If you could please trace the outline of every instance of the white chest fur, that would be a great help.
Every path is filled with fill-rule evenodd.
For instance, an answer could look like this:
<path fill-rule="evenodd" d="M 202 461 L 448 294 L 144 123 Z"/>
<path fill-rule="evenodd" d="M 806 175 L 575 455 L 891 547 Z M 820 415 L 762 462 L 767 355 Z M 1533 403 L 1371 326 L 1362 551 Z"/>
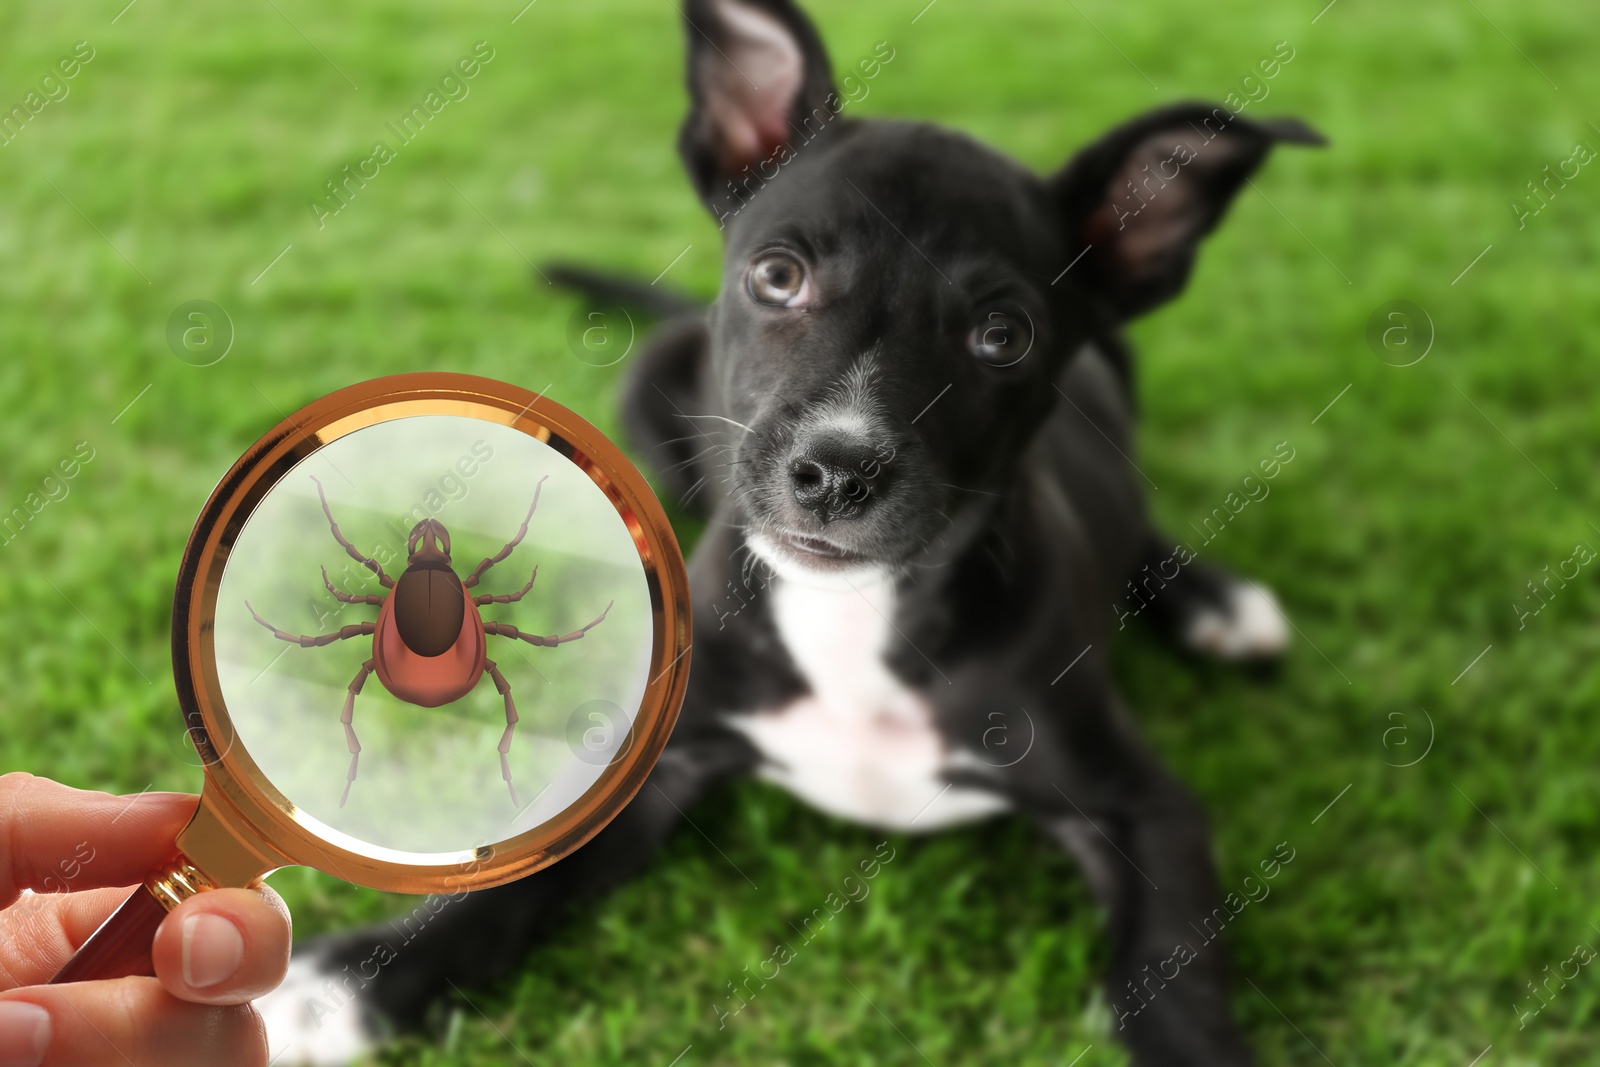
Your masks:
<path fill-rule="evenodd" d="M 729 722 L 748 736 L 765 757 L 762 775 L 827 813 L 887 829 L 924 831 L 988 816 L 1006 809 L 1006 803 L 994 794 L 964 787 L 948 787 L 943 775 L 954 755 L 934 727 L 931 706 L 890 672 L 882 657 L 893 631 L 894 595 L 893 581 L 859 582 L 839 588 L 820 588 L 779 577 L 769 589 L 777 629 L 797 667 L 810 684 L 812 693 L 783 707 L 734 716 Z"/>

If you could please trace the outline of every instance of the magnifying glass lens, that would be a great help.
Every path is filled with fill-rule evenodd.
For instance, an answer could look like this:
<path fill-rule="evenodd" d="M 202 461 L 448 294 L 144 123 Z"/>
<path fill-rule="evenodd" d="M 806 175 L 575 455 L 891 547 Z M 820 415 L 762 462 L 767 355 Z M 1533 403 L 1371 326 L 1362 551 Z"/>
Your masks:
<path fill-rule="evenodd" d="M 506 384 L 458 375 L 403 375 L 341 390 L 287 419 L 235 465 L 208 501 L 185 553 L 174 604 L 174 669 L 187 727 L 207 774 L 200 810 L 176 843 L 179 855 L 159 870 L 56 979 L 76 980 L 127 969 L 165 910 L 205 888 L 251 884 L 277 867 L 303 863 L 364 886 L 409 893 L 453 893 L 503 883 L 555 862 L 600 830 L 641 787 L 675 720 L 688 673 L 688 587 L 680 552 L 659 505 L 638 472 L 602 434 L 558 405 Z"/>
<path fill-rule="evenodd" d="M 425 415 L 374 424 L 326 445 L 279 480 L 248 518 L 229 555 L 216 603 L 215 651 L 218 682 L 240 744 L 263 776 L 298 809 L 300 822 L 327 840 L 400 862 L 435 863 L 524 831 L 571 805 L 593 784 L 624 742 L 648 681 L 653 638 L 649 589 L 631 534 L 604 493 L 581 469 L 542 441 L 511 428 L 461 416 Z"/>

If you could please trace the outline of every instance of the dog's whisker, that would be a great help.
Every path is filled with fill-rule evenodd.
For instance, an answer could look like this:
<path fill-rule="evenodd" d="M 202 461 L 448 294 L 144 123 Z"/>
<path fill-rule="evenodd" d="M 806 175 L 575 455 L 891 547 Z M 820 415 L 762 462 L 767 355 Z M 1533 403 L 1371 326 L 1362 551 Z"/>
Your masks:
<path fill-rule="evenodd" d="M 708 441 L 708 447 L 721 447 L 711 442 L 704 432 L 697 430 L 693 433 L 676 438 L 664 440 L 658 443 L 664 446 L 681 443 L 687 441 L 693 440 L 697 438 Z"/>
<path fill-rule="evenodd" d="M 748 433 L 754 432 L 751 427 L 739 421 L 723 416 L 712 414 L 688 414 L 676 411 L 675 416 L 690 419 L 715 419 L 737 427 Z"/>
<path fill-rule="evenodd" d="M 693 458 L 698 458 L 718 448 L 715 444 L 709 444 L 694 454 Z M 665 445 L 675 444 L 690 440 L 691 438 L 686 437 L 662 443 Z"/>
<path fill-rule="evenodd" d="M 665 468 L 665 470 L 674 472 L 687 467 L 702 459 L 709 452 L 714 450 L 711 448 L 707 448 L 680 462 Z M 720 464 L 717 466 L 723 466 L 727 464 Z"/>
<path fill-rule="evenodd" d="M 1002 494 L 960 486 L 953 483 L 935 483 L 943 487 L 949 488 L 964 492 L 991 497 L 997 499 L 1002 499 Z"/>
<path fill-rule="evenodd" d="M 690 502 L 699 491 L 706 484 L 708 476 L 702 476 L 685 494 L 682 499 L 682 503 L 686 505 Z"/>

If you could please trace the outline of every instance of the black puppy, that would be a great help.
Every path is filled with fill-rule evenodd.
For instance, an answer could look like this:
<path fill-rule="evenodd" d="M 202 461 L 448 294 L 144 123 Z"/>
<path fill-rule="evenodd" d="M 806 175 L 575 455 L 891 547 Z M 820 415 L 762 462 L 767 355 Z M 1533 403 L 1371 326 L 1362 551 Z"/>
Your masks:
<path fill-rule="evenodd" d="M 390 931 L 351 934 L 302 947 L 290 983 L 266 1005 L 281 1062 L 341 1063 L 386 1029 L 406 1026 L 452 988 L 510 974 L 562 911 L 638 873 L 691 805 L 720 779 L 757 772 L 828 812 L 895 830 L 926 830 L 1009 811 L 1025 814 L 1077 857 L 1106 911 L 1113 950 L 1106 980 L 1119 1034 L 1142 1066 L 1250 1063 L 1231 1014 L 1226 951 L 1219 939 L 1190 954 L 1177 978 L 1153 978 L 1220 903 L 1201 808 L 1141 743 L 1108 675 L 1107 647 L 1130 579 L 1176 641 L 1225 656 L 1275 655 L 1285 643 L 1285 622 L 1269 594 L 1197 561 L 1151 525 L 1133 461 L 1131 367 L 1119 327 L 1183 288 L 1198 245 L 1275 142 L 1320 143 L 1296 121 L 1250 123 L 1221 108 L 1178 105 L 1129 122 L 1044 179 L 963 136 L 926 125 L 847 118 L 815 29 L 788 0 L 700 0 L 687 4 L 691 109 L 679 145 L 696 189 L 725 230 L 725 268 L 717 302 L 667 326 L 635 361 L 624 398 L 627 429 L 669 490 L 713 516 L 690 564 L 695 610 L 692 680 L 676 734 L 647 786 L 608 829 L 556 868 L 448 907 L 389 965 L 352 991 L 347 966 L 369 958 Z M 984 744 L 997 715 L 1034 736 L 1025 757 L 1004 760 Z"/>

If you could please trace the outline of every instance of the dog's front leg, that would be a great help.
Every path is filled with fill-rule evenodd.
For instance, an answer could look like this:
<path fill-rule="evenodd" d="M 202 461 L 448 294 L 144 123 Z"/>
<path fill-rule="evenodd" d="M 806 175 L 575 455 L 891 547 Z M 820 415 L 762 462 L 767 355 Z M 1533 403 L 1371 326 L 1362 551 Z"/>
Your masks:
<path fill-rule="evenodd" d="M 1133 780 L 1137 785 L 1108 785 L 1104 776 L 1055 783 L 1050 795 L 1042 795 L 1035 814 L 1045 831 L 1078 858 L 1095 894 L 1106 910 L 1113 951 L 1104 982 L 1113 1016 L 1112 1031 L 1130 1050 L 1139 1067 L 1241 1067 L 1255 1062 L 1232 1018 L 1228 953 L 1215 912 L 1224 906 L 1211 859 L 1210 838 L 1203 811 L 1188 790 L 1160 768 L 1145 764 Z"/>
<path fill-rule="evenodd" d="M 452 898 L 432 898 L 407 917 L 368 928 L 312 940 L 297 946 L 286 983 L 256 1005 L 267 1022 L 274 1067 L 343 1065 L 375 1048 L 387 1034 L 421 1028 L 435 1005 L 459 990 L 474 990 L 516 971 L 531 950 L 576 907 L 589 907 L 601 895 L 641 873 L 689 808 L 714 782 L 747 769 L 754 757 L 743 738 L 717 732 L 673 739 L 633 801 L 593 839 L 558 864 L 509 885 Z"/>

